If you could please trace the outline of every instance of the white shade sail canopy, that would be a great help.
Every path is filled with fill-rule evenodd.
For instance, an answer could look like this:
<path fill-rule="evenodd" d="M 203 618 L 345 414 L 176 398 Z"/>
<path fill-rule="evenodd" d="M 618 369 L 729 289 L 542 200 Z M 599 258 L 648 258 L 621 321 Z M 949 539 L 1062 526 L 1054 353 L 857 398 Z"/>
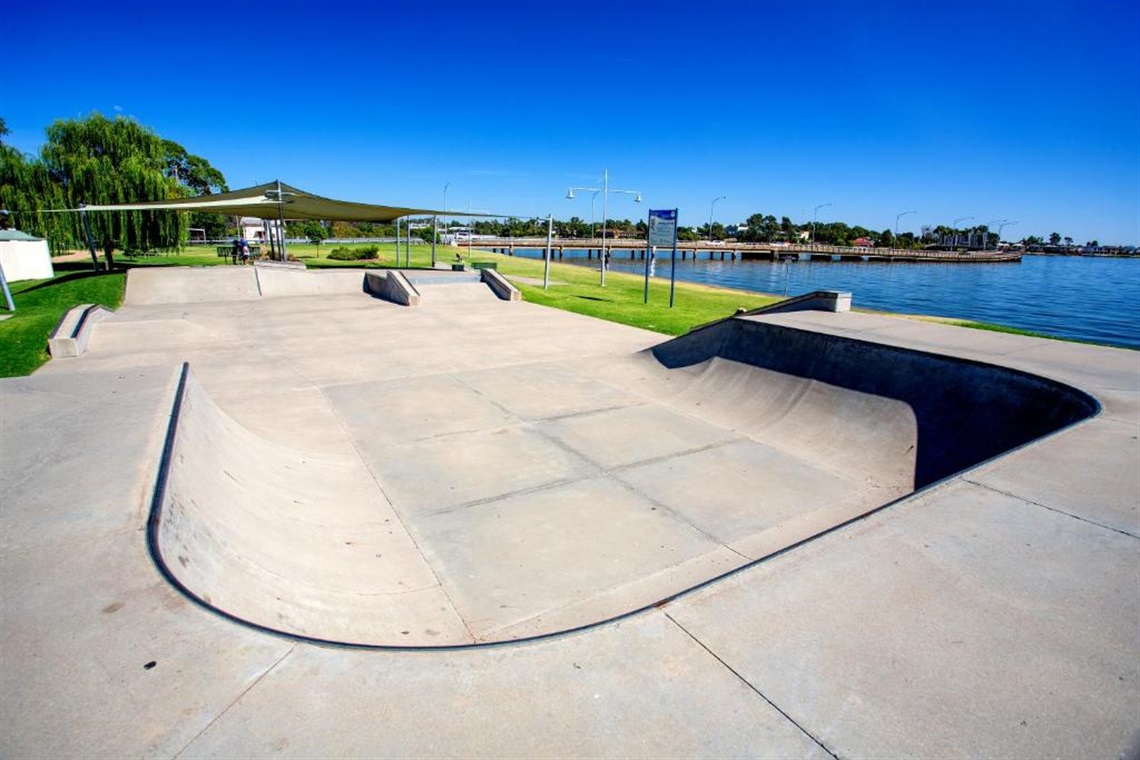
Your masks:
<path fill-rule="evenodd" d="M 474 214 L 466 212 L 377 205 L 336 200 L 315 195 L 283 183 L 273 182 L 219 194 L 161 201 L 149 201 L 120 204 L 95 204 L 82 206 L 83 211 L 96 211 L 170 210 L 208 212 L 268 219 L 351 221 L 358 222 L 390 222 L 402 217 L 415 215 L 482 216 L 498 216 L 491 214 Z"/>

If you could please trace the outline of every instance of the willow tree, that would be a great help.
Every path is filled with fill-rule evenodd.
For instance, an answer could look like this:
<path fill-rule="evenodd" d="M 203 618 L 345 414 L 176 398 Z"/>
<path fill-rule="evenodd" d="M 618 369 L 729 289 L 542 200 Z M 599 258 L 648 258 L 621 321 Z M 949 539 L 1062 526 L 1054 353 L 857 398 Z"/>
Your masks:
<path fill-rule="evenodd" d="M 63 191 L 50 177 L 45 166 L 33 155 L 23 154 L 13 146 L 7 144 L 4 139 L 8 132 L 4 120 L 0 117 L 0 203 L 7 212 L 0 221 L 3 226 L 17 226 L 26 231 L 44 237 L 54 247 L 72 245 L 78 242 L 68 238 L 69 231 L 66 218 L 58 214 L 43 214 L 39 209 L 64 207 Z"/>
<path fill-rule="evenodd" d="M 128 118 L 109 119 L 96 112 L 82 120 L 58 120 L 47 128 L 47 142 L 41 150 L 41 159 L 51 179 L 62 188 L 65 204 L 72 209 L 86 204 L 113 204 L 184 197 L 187 193 L 178 180 L 167 176 L 165 142 L 151 130 Z M 87 220 L 76 214 L 66 214 L 71 240 L 88 238 L 85 222 L 90 223 L 90 236 L 104 251 L 108 267 L 113 267 L 113 250 L 171 249 L 186 237 L 187 221 L 175 212 L 165 211 L 93 212 Z"/>

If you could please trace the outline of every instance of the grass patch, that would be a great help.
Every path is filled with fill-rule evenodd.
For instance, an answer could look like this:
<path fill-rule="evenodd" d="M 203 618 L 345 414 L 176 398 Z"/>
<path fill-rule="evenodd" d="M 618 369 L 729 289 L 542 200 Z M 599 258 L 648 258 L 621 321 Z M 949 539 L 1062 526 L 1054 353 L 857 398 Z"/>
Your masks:
<path fill-rule="evenodd" d="M 101 304 L 110 308 L 117 308 L 122 301 L 125 285 L 125 273 L 120 271 L 96 274 L 86 264 L 81 268 L 58 262 L 55 266 L 57 276 L 52 279 L 12 283 L 10 287 L 16 307 L 14 314 L 0 323 L 0 377 L 26 376 L 48 361 L 47 342 L 51 332 L 65 312 L 76 305 L 84 303 Z"/>
<path fill-rule="evenodd" d="M 471 262 L 495 262 L 499 272 L 512 281 L 527 301 L 670 335 L 680 335 L 699 325 L 731 316 L 738 309 L 752 309 L 779 301 L 780 297 L 677 281 L 674 308 L 669 308 L 669 282 L 659 278 L 650 278 L 649 303 L 644 303 L 644 276 L 610 270 L 606 275 L 606 286 L 601 288 L 598 268 L 551 262 L 551 282 L 558 282 L 545 291 L 541 285 L 544 264 L 541 260 L 509 256 L 475 250 L 471 256 Z M 454 255 L 455 248 L 443 248 Z"/>

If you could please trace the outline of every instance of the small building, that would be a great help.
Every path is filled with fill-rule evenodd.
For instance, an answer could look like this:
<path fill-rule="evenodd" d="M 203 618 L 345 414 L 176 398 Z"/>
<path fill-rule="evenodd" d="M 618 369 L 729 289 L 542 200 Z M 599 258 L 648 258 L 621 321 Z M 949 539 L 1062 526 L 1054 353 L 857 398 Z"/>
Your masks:
<path fill-rule="evenodd" d="M 0 233 L 0 263 L 6 280 L 10 282 L 39 279 L 48 279 L 55 276 L 47 241 L 14 229 L 2 229 Z"/>
<path fill-rule="evenodd" d="M 853 247 L 874 247 L 875 244 L 874 241 L 869 238 L 865 237 L 858 237 L 853 243 Z"/>
<path fill-rule="evenodd" d="M 277 220 L 265 220 L 255 217 L 242 217 L 239 226 L 239 236 L 252 243 L 268 243 L 271 237 L 276 241 L 281 239 L 282 224 Z"/>

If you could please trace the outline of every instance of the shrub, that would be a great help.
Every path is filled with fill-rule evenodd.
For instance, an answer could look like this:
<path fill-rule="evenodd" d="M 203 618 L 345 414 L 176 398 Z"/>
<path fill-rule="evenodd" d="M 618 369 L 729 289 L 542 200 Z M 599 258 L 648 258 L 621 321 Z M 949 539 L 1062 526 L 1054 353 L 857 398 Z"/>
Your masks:
<path fill-rule="evenodd" d="M 376 259 L 379 252 L 379 246 L 372 246 L 355 248 L 339 247 L 335 248 L 328 254 L 328 258 L 333 260 L 346 261 L 363 260 Z"/>

